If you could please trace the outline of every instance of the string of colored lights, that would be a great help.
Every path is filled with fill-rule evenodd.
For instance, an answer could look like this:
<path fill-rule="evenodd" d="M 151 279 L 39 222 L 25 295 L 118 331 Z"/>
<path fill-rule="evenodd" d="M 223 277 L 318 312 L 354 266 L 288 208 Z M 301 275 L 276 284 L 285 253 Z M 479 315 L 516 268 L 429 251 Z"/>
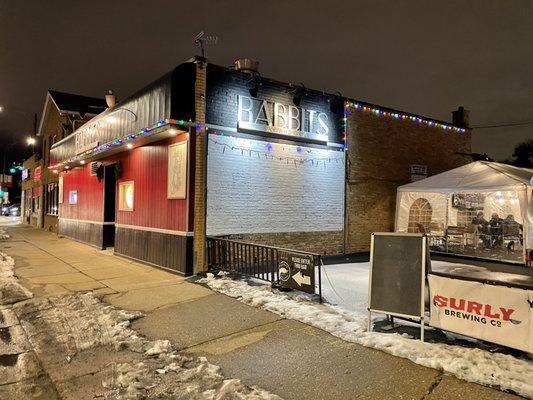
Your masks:
<path fill-rule="evenodd" d="M 466 129 L 447 124 L 433 120 L 424 118 L 418 116 L 395 111 L 385 110 L 380 109 L 375 106 L 371 106 L 356 102 L 346 101 L 345 104 L 345 111 L 350 108 L 365 112 L 369 112 L 378 116 L 383 116 L 398 119 L 404 120 L 408 120 L 419 123 L 428 125 L 428 126 L 440 128 L 445 130 L 458 132 L 462 133 L 466 131 Z M 347 115 L 345 115 L 345 126 L 346 124 Z"/>
<path fill-rule="evenodd" d="M 174 125 L 186 127 L 190 127 L 195 126 L 199 132 L 205 125 L 190 121 L 170 119 L 163 119 L 151 126 L 146 127 L 135 133 L 132 133 L 116 139 L 112 141 L 85 151 L 67 160 L 48 167 L 50 169 L 55 170 L 61 166 L 80 161 L 85 157 L 90 155 L 99 153 L 135 140 L 142 137 L 147 137 L 154 133 L 152 132 L 159 128 L 169 125 Z"/>
<path fill-rule="evenodd" d="M 321 164 L 325 165 L 333 161 L 337 164 L 339 163 L 344 164 L 344 157 L 341 158 L 337 157 L 307 157 L 279 156 L 272 154 L 272 143 L 266 143 L 265 146 L 266 151 L 262 151 L 238 146 L 233 146 L 226 143 L 220 142 L 210 137 L 209 141 L 222 147 L 222 153 L 224 154 L 227 149 L 234 151 L 235 150 L 240 151 L 243 156 L 247 153 L 250 158 L 254 153 L 260 159 L 262 155 L 267 159 L 281 161 L 285 161 L 287 165 L 291 162 L 296 166 L 308 163 L 317 167 Z M 298 145 L 296 152 L 301 149 Z"/>
<path fill-rule="evenodd" d="M 343 130 L 341 139 L 342 139 L 344 147 L 344 150 L 348 150 L 347 136 L 348 126 L 347 122 L 348 118 L 348 107 L 345 106 L 343 109 Z"/>

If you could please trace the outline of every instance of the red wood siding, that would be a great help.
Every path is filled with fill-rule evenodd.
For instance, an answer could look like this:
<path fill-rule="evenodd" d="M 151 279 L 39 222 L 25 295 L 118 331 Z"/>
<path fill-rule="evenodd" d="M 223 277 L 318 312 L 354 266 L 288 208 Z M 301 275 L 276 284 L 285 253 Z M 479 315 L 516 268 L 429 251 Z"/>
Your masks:
<path fill-rule="evenodd" d="M 116 211 L 116 223 L 121 224 L 172 230 L 187 231 L 186 223 L 187 219 L 187 200 L 167 199 L 167 181 L 168 145 L 181 141 L 186 140 L 186 134 L 173 138 L 164 140 L 140 147 L 118 154 L 110 161 L 120 161 L 123 169 L 122 177 L 117 182 L 117 200 L 119 191 L 118 184 L 125 181 L 134 181 L 134 211 L 119 211 L 117 202 Z"/>
<path fill-rule="evenodd" d="M 63 179 L 63 202 L 60 206 L 60 217 L 64 218 L 94 221 L 103 221 L 103 182 L 98 182 L 96 176 L 90 176 L 90 166 L 86 165 L 62 173 Z M 78 193 L 77 204 L 69 205 L 69 192 L 75 189 Z"/>

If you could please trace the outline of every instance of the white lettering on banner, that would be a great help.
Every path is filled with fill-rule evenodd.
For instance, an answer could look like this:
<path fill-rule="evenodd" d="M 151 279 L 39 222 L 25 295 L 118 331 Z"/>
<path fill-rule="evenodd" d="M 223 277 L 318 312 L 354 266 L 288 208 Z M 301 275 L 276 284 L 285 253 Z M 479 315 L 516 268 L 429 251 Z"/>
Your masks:
<path fill-rule="evenodd" d="M 265 100 L 254 99 L 246 96 L 238 95 L 238 129 L 248 131 L 259 131 L 306 138 L 327 143 L 329 130 L 328 121 L 328 117 L 326 113 L 317 111 Z"/>
<path fill-rule="evenodd" d="M 86 151 L 91 150 L 99 146 L 102 141 L 104 143 L 110 140 L 114 140 L 124 135 L 125 132 L 130 132 L 135 128 L 134 124 L 137 120 L 137 115 L 131 110 L 123 108 L 118 108 L 111 111 L 104 117 L 92 122 L 90 121 L 75 131 L 75 149 L 76 155 L 80 154 Z"/>
<path fill-rule="evenodd" d="M 530 303 L 533 299 L 533 291 L 516 288 L 512 288 L 456 279 L 446 278 L 430 274 L 428 277 L 431 303 L 430 308 L 430 325 L 435 327 L 529 352 L 533 352 L 533 335 L 530 331 L 533 324 L 532 309 Z"/>

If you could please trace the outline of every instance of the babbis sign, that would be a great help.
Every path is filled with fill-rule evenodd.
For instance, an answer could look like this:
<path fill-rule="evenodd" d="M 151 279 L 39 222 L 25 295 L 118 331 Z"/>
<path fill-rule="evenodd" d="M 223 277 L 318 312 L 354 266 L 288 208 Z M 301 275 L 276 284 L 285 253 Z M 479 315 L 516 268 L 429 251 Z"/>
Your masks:
<path fill-rule="evenodd" d="M 281 135 L 297 137 L 314 141 L 324 142 L 328 142 L 328 135 L 330 131 L 330 123 L 328 115 L 324 112 L 304 108 L 286 104 L 239 95 L 238 98 L 238 130 L 243 131 L 251 131 L 271 133 Z"/>

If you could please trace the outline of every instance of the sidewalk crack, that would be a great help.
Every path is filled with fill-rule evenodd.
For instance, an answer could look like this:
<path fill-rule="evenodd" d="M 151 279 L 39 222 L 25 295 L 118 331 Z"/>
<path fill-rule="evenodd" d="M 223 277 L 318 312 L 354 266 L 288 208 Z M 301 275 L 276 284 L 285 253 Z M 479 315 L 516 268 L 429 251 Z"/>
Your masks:
<path fill-rule="evenodd" d="M 437 376 L 433 382 L 432 382 L 427 391 L 421 399 L 422 400 L 427 399 L 441 382 L 444 376 L 444 373 L 441 371 Z"/>

